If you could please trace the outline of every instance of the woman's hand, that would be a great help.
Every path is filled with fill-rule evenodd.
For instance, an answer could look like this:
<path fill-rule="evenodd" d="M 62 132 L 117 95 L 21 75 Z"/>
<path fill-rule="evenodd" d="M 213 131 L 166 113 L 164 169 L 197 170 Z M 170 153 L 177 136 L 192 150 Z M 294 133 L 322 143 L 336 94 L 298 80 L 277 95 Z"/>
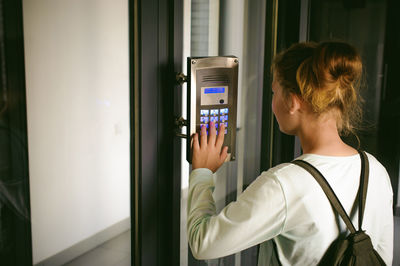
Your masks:
<path fill-rule="evenodd" d="M 192 149 L 193 153 L 192 158 L 192 169 L 201 168 L 209 168 L 212 172 L 216 172 L 218 169 L 224 162 L 227 156 L 228 147 L 226 146 L 222 148 L 224 137 L 225 127 L 223 123 L 220 124 L 220 128 L 218 136 L 216 136 L 216 130 L 214 122 L 211 122 L 208 140 L 207 139 L 206 127 L 202 126 L 200 134 L 200 144 L 199 139 L 197 132 L 193 137 Z"/>

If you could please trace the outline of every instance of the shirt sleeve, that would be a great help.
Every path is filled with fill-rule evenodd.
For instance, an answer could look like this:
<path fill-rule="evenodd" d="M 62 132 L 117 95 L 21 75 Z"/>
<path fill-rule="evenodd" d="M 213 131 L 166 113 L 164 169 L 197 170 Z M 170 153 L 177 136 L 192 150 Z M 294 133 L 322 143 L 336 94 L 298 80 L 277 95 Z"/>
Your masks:
<path fill-rule="evenodd" d="M 278 180 L 274 174 L 270 171 L 265 172 L 261 175 L 238 197 L 237 201 L 232 202 L 228 205 L 217 215 L 216 212 L 215 203 L 212 194 L 214 188 L 213 175 L 209 169 L 194 169 L 190 175 L 189 180 L 188 211 L 188 239 L 193 255 L 197 259 L 211 259 L 230 255 L 265 241 L 274 237 L 280 233 L 283 227 L 286 217 L 286 204 L 284 194 Z"/>
<path fill-rule="evenodd" d="M 379 242 L 377 246 L 377 251 L 381 256 L 387 265 L 392 265 L 393 257 L 393 242 L 394 234 L 393 221 L 394 217 L 393 216 L 390 207 L 390 212 L 386 213 L 385 215 L 386 217 L 385 222 L 382 227 L 382 234 L 379 240 Z"/>
<path fill-rule="evenodd" d="M 380 238 L 376 248 L 377 251 L 381 256 L 387 265 L 392 265 L 393 258 L 394 228 L 394 219 L 392 210 L 393 202 L 393 191 L 391 185 L 389 176 L 385 170 L 383 175 L 385 176 L 386 184 L 387 184 L 386 191 L 389 191 L 389 193 L 386 193 L 381 196 L 382 200 L 386 198 L 386 204 L 382 204 L 382 222 Z"/>

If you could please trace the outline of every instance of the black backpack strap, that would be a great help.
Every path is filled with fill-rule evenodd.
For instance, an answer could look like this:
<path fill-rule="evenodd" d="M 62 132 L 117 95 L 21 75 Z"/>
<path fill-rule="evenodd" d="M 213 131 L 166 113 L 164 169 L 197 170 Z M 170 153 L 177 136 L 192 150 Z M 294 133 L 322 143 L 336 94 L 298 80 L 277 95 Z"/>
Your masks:
<path fill-rule="evenodd" d="M 364 151 L 358 151 L 360 155 L 361 161 L 360 185 L 358 194 L 359 210 L 359 216 L 358 214 L 359 222 L 359 231 L 361 231 L 363 218 L 364 214 L 366 199 L 368 186 L 369 174 L 369 162 L 367 156 Z"/>

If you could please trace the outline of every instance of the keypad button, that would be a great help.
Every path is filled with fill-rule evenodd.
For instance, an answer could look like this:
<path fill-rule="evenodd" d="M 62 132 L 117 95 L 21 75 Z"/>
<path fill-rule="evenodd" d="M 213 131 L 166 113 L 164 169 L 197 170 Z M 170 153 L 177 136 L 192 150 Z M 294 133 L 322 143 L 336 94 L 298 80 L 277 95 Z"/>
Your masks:
<path fill-rule="evenodd" d="M 220 116 L 220 122 L 224 122 L 228 121 L 228 115 L 223 115 L 225 116 Z"/>
<path fill-rule="evenodd" d="M 224 134 L 226 135 L 228 131 L 227 132 L 227 128 L 225 128 L 225 130 Z"/>
<path fill-rule="evenodd" d="M 228 122 L 224 122 L 224 123 L 220 123 L 220 126 L 222 126 L 222 124 L 224 124 L 226 129 L 228 126 Z"/>
<path fill-rule="evenodd" d="M 228 114 L 228 108 L 222 108 L 224 109 L 220 109 L 220 115 L 224 115 Z"/>
<path fill-rule="evenodd" d="M 207 130 L 209 128 L 209 124 L 200 124 L 200 129 L 204 126 L 205 126 Z"/>
<path fill-rule="evenodd" d="M 216 115 L 215 117 L 211 116 L 210 118 L 210 122 L 218 122 L 218 118 Z"/>
<path fill-rule="evenodd" d="M 203 123 L 208 124 L 209 122 L 209 117 L 200 117 L 200 122 Z"/>
<path fill-rule="evenodd" d="M 200 115 L 203 116 L 208 116 L 209 114 L 209 110 L 207 110 L 201 109 L 200 111 Z"/>
<path fill-rule="evenodd" d="M 218 116 L 219 112 L 219 110 L 217 109 L 212 109 L 210 110 L 211 116 Z"/>

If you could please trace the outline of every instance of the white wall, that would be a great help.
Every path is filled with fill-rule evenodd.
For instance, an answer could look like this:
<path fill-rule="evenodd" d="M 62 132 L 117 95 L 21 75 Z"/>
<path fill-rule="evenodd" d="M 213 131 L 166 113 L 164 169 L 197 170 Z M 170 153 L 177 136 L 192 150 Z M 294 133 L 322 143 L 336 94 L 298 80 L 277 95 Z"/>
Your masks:
<path fill-rule="evenodd" d="M 33 244 L 33 260 L 37 263 L 118 222 L 129 217 L 129 171 L 129 78 L 128 35 L 128 0 L 23 0 L 26 70 L 29 153 Z"/>

